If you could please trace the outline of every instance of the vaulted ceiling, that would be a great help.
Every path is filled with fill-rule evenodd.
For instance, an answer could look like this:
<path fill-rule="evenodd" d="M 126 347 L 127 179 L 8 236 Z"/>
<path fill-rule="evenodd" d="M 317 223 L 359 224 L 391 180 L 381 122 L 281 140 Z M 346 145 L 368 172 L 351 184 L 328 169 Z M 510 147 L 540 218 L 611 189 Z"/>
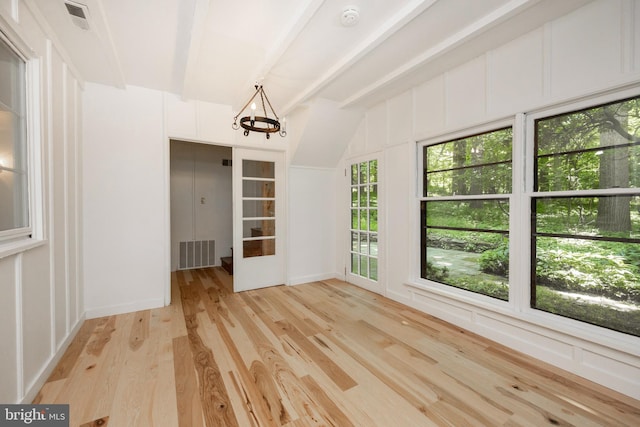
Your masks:
<path fill-rule="evenodd" d="M 277 115 L 287 117 L 292 165 L 332 168 L 337 165 L 362 120 L 366 108 L 405 91 L 561 16 L 592 0 L 189 0 L 28 0 L 39 9 L 67 60 L 83 80 L 122 88 L 133 85 L 176 94 L 185 100 L 197 100 L 227 105 L 237 113 L 253 93 L 256 82 L 262 82 Z M 72 3 L 85 9 L 87 29 L 78 28 L 64 3 Z"/>
<path fill-rule="evenodd" d="M 251 93 L 256 81 L 261 79 L 275 108 L 284 114 L 315 98 L 323 98 L 335 102 L 340 108 L 365 107 L 428 79 L 448 68 L 459 64 L 584 4 L 587 0 L 246 0 L 76 0 L 87 7 L 89 30 L 84 30 L 74 25 L 62 0 L 33 0 L 65 49 L 71 61 L 84 80 L 119 87 L 134 85 L 180 94 L 184 99 L 194 99 L 230 105 L 237 110 Z M 359 18 L 354 26 L 344 26 L 341 18 L 347 8 L 357 10 Z"/>

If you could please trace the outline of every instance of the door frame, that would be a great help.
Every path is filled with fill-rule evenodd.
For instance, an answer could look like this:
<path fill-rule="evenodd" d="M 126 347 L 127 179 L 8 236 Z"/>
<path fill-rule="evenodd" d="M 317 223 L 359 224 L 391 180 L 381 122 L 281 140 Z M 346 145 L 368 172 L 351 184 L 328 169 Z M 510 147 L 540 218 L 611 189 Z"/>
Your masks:
<path fill-rule="evenodd" d="M 384 284 L 384 279 L 386 272 L 385 255 L 385 249 L 386 217 L 384 207 L 385 200 L 384 193 L 384 167 L 383 152 L 370 153 L 370 154 L 353 157 L 344 160 L 345 174 L 343 186 L 346 195 L 345 199 L 346 203 L 342 208 L 347 210 L 347 215 L 346 228 L 344 232 L 344 237 L 338 240 L 344 245 L 345 255 L 345 281 L 373 292 L 385 296 L 386 294 L 386 287 Z M 351 166 L 354 164 L 371 161 L 377 159 L 378 165 L 377 173 L 378 197 L 377 209 L 378 213 L 378 250 L 377 261 L 378 259 L 377 281 L 373 281 L 367 278 L 357 275 L 351 273 L 351 179 Z"/>

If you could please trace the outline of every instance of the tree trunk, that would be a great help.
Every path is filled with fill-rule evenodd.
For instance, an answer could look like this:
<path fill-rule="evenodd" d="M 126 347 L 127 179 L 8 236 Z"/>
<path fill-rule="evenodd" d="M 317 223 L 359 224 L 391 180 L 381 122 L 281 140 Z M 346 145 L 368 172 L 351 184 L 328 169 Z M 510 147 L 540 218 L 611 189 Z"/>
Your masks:
<path fill-rule="evenodd" d="M 456 169 L 453 171 L 452 182 L 452 187 L 453 195 L 469 195 L 466 181 L 467 169 Z M 461 168 L 465 166 L 466 158 L 466 140 L 459 140 L 454 142 L 453 161 L 453 168 Z"/>
<path fill-rule="evenodd" d="M 476 195 L 483 194 L 483 179 L 482 168 L 474 168 L 471 178 L 470 187 L 470 194 Z M 474 138 L 471 153 L 471 161 L 473 165 L 478 165 L 483 163 L 484 151 L 483 153 L 482 141 L 478 138 Z M 481 209 L 483 206 L 483 200 L 472 200 L 470 203 L 470 207 L 476 209 Z"/>
<path fill-rule="evenodd" d="M 596 225 L 601 231 L 618 232 L 626 232 L 631 230 L 630 205 L 631 198 L 627 196 L 619 196 L 615 197 L 599 197 Z M 599 170 L 600 188 L 627 188 L 629 184 L 629 147 L 604 150 L 600 156 L 600 166 Z M 600 134 L 600 145 L 604 147 L 625 144 L 629 141 L 618 132 L 614 130 L 615 126 L 602 126 Z M 606 116 L 612 120 L 616 120 L 625 130 L 627 127 L 627 110 L 621 107 L 617 114 L 612 112 Z"/>

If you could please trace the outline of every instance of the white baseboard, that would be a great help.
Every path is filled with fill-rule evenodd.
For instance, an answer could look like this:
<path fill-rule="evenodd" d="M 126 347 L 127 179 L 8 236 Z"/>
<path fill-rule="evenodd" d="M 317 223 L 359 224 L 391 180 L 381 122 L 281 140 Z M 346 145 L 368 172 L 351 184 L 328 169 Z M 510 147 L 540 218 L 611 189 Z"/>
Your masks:
<path fill-rule="evenodd" d="M 88 308 L 85 314 L 87 319 L 95 318 L 114 315 L 139 311 L 144 310 L 164 307 L 165 306 L 163 297 L 153 299 L 138 301 L 126 304 L 104 307 Z"/>
<path fill-rule="evenodd" d="M 291 286 L 324 280 L 331 279 L 336 277 L 335 273 L 322 273 L 324 274 L 319 274 L 304 276 L 299 277 L 290 279 L 289 284 Z"/>
<path fill-rule="evenodd" d="M 54 355 L 48 361 L 32 383 L 27 387 L 20 403 L 23 404 L 30 404 L 36 397 L 38 393 L 45 383 L 59 362 L 72 341 L 76 336 L 85 319 L 84 314 L 73 327 Z"/>

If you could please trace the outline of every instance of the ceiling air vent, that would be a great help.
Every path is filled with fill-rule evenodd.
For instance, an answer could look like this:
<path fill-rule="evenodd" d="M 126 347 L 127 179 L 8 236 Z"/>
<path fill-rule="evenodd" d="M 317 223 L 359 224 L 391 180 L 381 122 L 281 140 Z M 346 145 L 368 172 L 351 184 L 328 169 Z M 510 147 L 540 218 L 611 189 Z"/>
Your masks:
<path fill-rule="evenodd" d="M 89 30 L 90 26 L 89 25 L 88 17 L 89 15 L 87 6 L 70 0 L 66 0 L 65 5 L 73 23 L 80 28 L 84 30 Z"/>

